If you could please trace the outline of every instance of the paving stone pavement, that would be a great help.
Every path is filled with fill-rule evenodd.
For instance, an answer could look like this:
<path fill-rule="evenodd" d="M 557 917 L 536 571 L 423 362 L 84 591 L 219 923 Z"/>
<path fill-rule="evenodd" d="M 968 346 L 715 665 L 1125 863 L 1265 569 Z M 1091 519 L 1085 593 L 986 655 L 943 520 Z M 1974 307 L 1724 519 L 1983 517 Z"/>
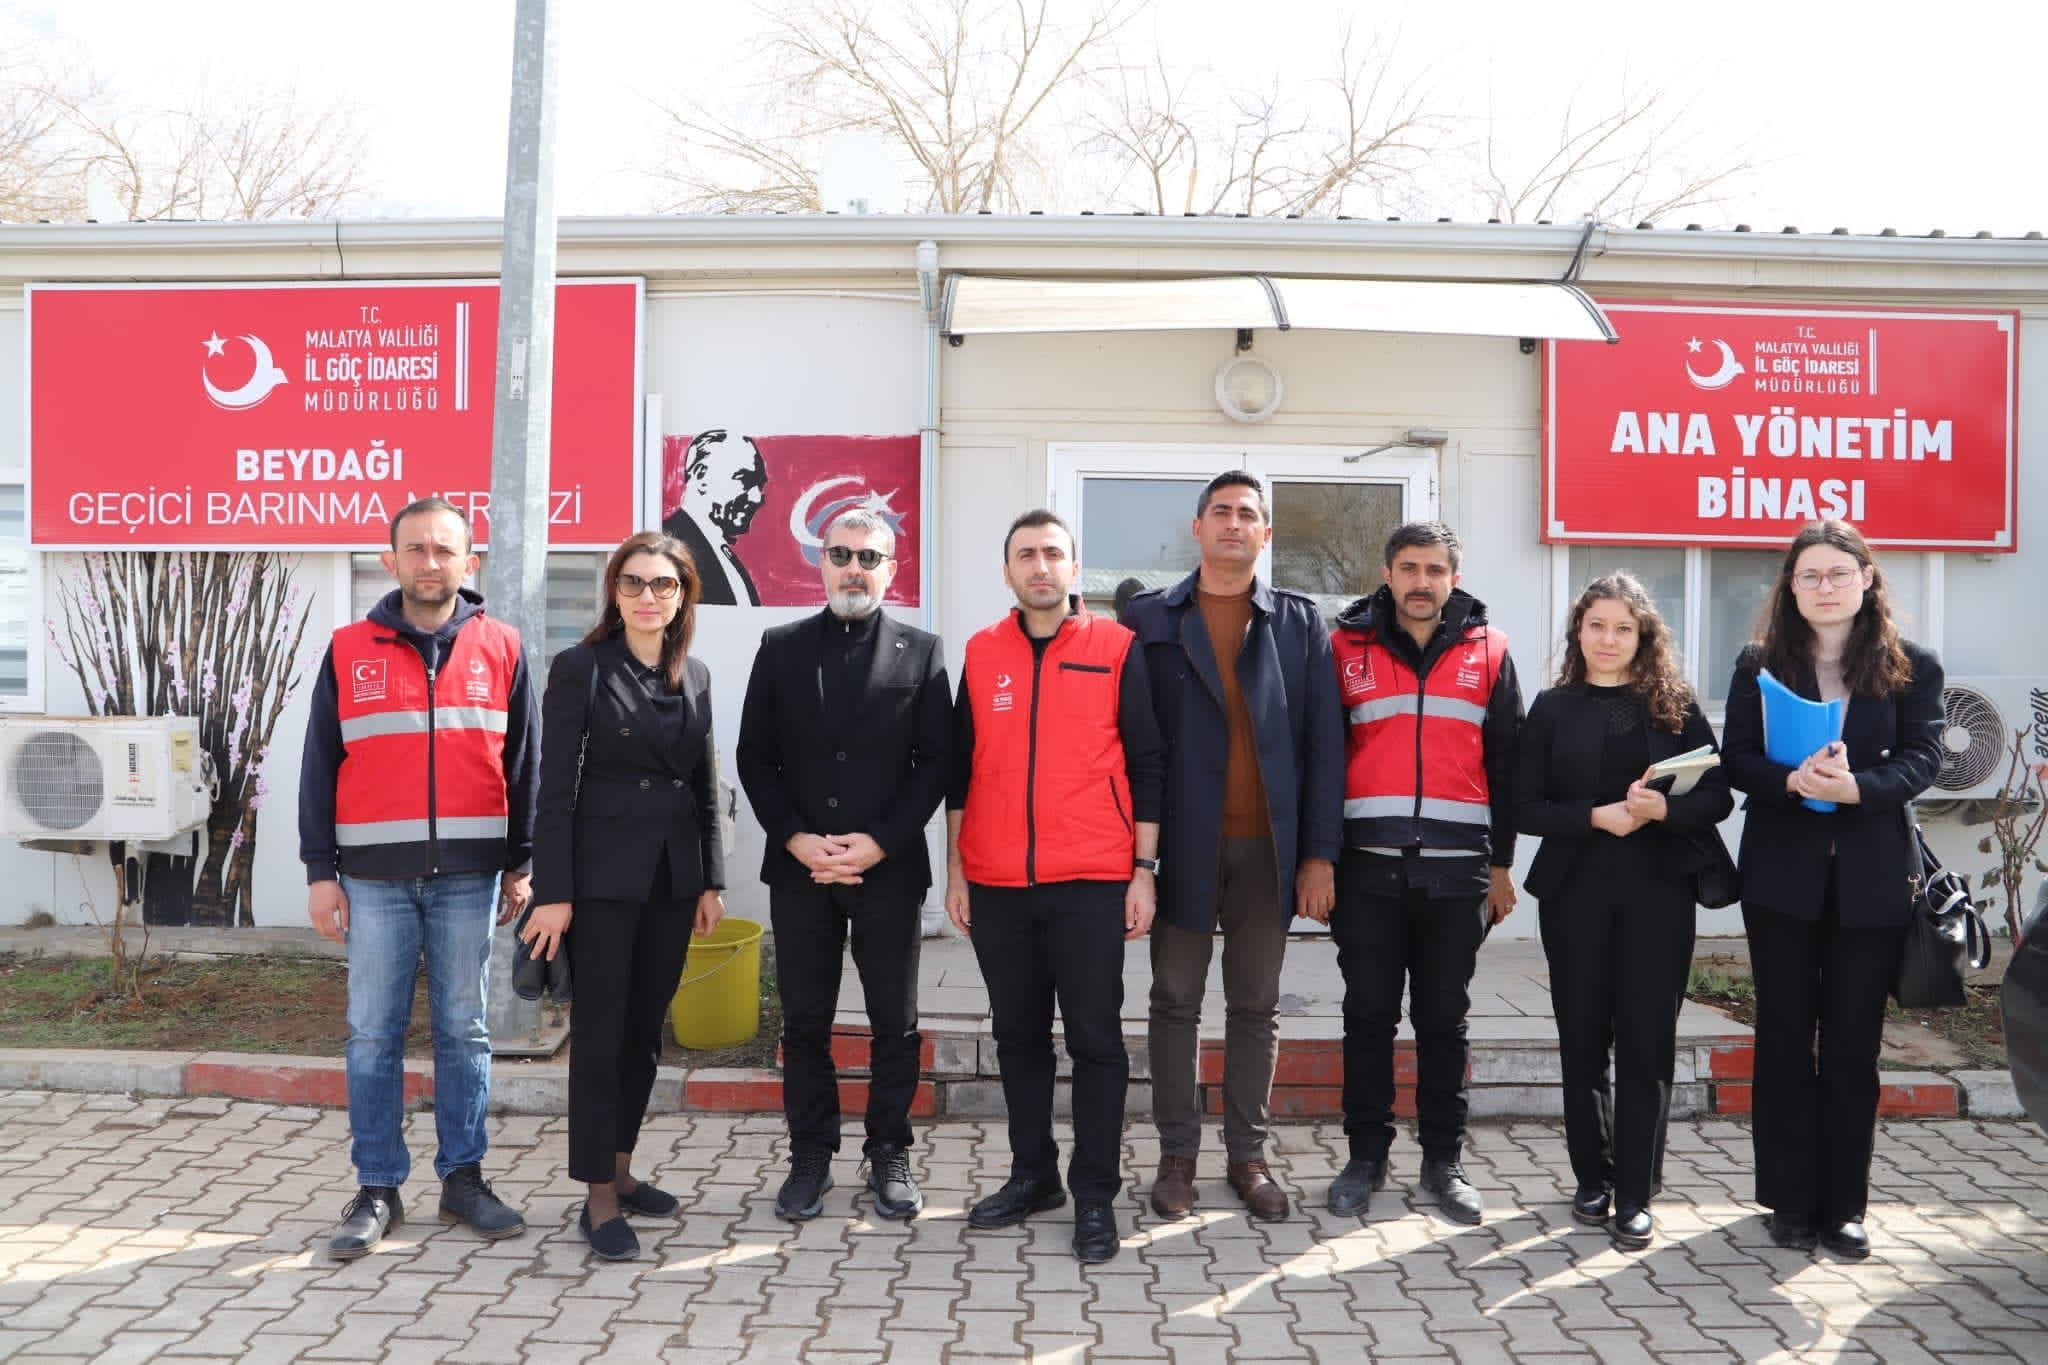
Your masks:
<path fill-rule="evenodd" d="M 779 1116 L 664 1115 L 647 1122 L 643 1172 L 683 1198 L 680 1218 L 638 1225 L 646 1258 L 628 1266 L 594 1263 L 576 1235 L 562 1119 L 496 1117 L 488 1176 L 531 1222 L 527 1236 L 491 1244 L 435 1221 L 431 1113 L 412 1115 L 408 1135 L 419 1166 L 407 1191 L 410 1222 L 368 1259 L 334 1264 L 321 1247 L 351 1188 L 344 1113 L 246 1102 L 17 1091 L 0 1093 L 0 1359 L 143 1360 L 806 1362 L 1405 1360 L 1475 1361 L 2048 1360 L 2048 1137 L 2022 1122 L 1891 1122 L 1880 1132 L 1871 1219 L 1878 1254 L 1860 1266 L 1771 1248 L 1749 1197 L 1749 1131 L 1738 1121 L 1710 1118 L 1673 1124 L 1657 1246 L 1629 1255 L 1568 1217 L 1560 1125 L 1533 1121 L 1478 1127 L 1467 1168 L 1489 1201 L 1483 1227 L 1456 1228 L 1413 1205 L 1414 1146 L 1398 1146 L 1394 1182 L 1365 1219 L 1332 1217 L 1317 1204 L 1345 1149 L 1337 1125 L 1281 1126 L 1271 1158 L 1298 1207 L 1288 1222 L 1252 1224 L 1227 1196 L 1219 1153 L 1204 1154 L 1198 1216 L 1170 1225 L 1141 1210 L 1136 1179 L 1118 1206 L 1125 1246 L 1114 1262 L 1084 1269 L 1069 1255 L 1067 1210 L 997 1234 L 968 1232 L 963 1209 L 1002 1182 L 1008 1164 L 1000 1124 L 943 1121 L 921 1129 L 914 1159 L 928 1208 L 910 1227 L 867 1219 L 853 1156 L 841 1157 L 825 1217 L 795 1228 L 771 1213 L 784 1152 Z M 1149 1175 L 1157 1143 L 1141 1123 L 1127 1135 L 1126 1170 Z"/>

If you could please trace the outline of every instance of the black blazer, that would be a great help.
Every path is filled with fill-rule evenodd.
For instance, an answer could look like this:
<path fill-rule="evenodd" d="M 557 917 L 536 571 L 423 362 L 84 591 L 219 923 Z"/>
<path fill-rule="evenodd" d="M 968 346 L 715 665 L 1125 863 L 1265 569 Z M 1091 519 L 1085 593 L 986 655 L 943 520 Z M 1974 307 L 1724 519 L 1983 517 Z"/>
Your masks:
<path fill-rule="evenodd" d="M 864 884 L 922 893 L 933 881 L 923 830 L 946 792 L 951 746 L 951 701 L 940 638 L 883 616 L 877 624 L 870 669 L 855 725 L 837 741 L 827 734 L 821 678 L 823 633 L 833 618 L 824 611 L 764 632 L 745 696 L 736 756 L 739 779 L 767 838 L 761 876 L 769 886 L 809 884 L 810 873 L 784 846 L 794 833 L 869 833 L 886 857 L 866 874 Z"/>
<path fill-rule="evenodd" d="M 591 645 L 573 645 L 555 657 L 543 701 L 540 792 L 535 826 L 534 901 L 538 904 L 595 899 L 640 901 L 669 894 L 653 884 L 663 849 L 668 852 L 674 886 L 694 894 L 725 887 L 722 840 L 717 815 L 717 765 L 708 667 L 696 657 L 687 658 L 682 687 L 685 721 L 679 742 L 665 747 L 654 741 L 663 732 L 653 704 L 635 675 L 622 635 Z M 578 796 L 576 767 L 587 726 L 588 740 Z M 592 668 L 597 670 L 595 699 L 591 693 Z"/>
<path fill-rule="evenodd" d="M 1791 768 L 1765 757 L 1757 647 L 1745 648 L 1731 680 L 1724 731 L 1725 759 L 1732 785 L 1747 795 L 1739 858 L 1745 902 L 1809 920 L 1819 918 L 1832 861 L 1842 924 L 1853 927 L 1895 927 L 1905 923 L 1909 909 L 1906 805 L 1932 783 L 1941 762 L 1944 674 L 1934 654 L 1908 642 L 1904 645 L 1913 676 L 1907 689 L 1888 698 L 1851 696 L 1844 721 L 1843 737 L 1862 801 L 1817 813 L 1784 790 Z M 1797 677 L 1778 680 L 1810 700 L 1820 696 L 1810 665 Z"/>
<path fill-rule="evenodd" d="M 1590 824 L 1593 806 L 1619 799 L 1619 794 L 1601 790 L 1599 779 L 1606 715 L 1605 705 L 1581 687 L 1569 684 L 1541 691 L 1528 713 L 1522 734 L 1516 786 L 1516 824 L 1520 833 L 1540 836 L 1541 845 L 1523 885 L 1539 901 L 1560 893 L 1574 864 L 1592 840 L 1615 838 Z M 1710 830 L 1730 813 L 1734 802 L 1724 767 L 1707 770 L 1684 796 L 1667 796 L 1667 818 L 1638 830 L 1630 839 L 1653 839 L 1660 847 L 1659 870 L 1677 882 L 1700 868 L 1704 855 L 1688 836 Z M 1715 742 L 1711 727 L 1696 703 L 1688 704 L 1682 731 L 1676 734 L 1650 723 L 1645 709 L 1649 760 L 1654 763 Z"/>

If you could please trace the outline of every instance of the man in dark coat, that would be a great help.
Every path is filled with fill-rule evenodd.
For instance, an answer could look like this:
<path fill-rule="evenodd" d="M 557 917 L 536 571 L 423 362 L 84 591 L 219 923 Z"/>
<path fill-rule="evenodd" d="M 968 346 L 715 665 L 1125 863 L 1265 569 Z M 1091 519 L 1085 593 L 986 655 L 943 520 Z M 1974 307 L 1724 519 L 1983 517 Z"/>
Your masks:
<path fill-rule="evenodd" d="M 910 1171 L 908 1115 L 920 1075 L 917 988 L 922 903 L 932 880 L 924 828 L 946 793 L 952 733 L 951 700 L 939 637 L 892 621 L 881 608 L 895 567 L 893 529 L 872 510 L 841 513 L 827 529 L 820 565 L 828 601 L 824 611 L 765 632 L 748 684 L 736 753 L 739 776 L 768 841 L 761 875 L 768 889 L 783 1011 L 784 1095 L 793 1167 L 777 1198 L 777 1214 L 798 1222 L 819 1214 L 840 1139 L 840 1108 L 830 1041 L 848 935 L 873 1034 L 865 1148 L 876 1215 L 908 1221 L 922 1209 L 922 1198 Z"/>
<path fill-rule="evenodd" d="M 1199 569 L 1174 587 L 1135 595 L 1124 618 L 1141 643 L 1168 759 L 1156 923 L 1151 945 L 1150 1061 L 1162 1157 L 1150 1199 L 1162 1218 L 1185 1217 L 1198 1194 L 1192 1179 L 1201 1135 L 1197 1031 L 1216 930 L 1222 930 L 1226 1026 L 1222 1115 L 1229 1183 L 1255 1217 L 1285 1218 L 1289 1202 L 1264 1161 L 1277 1045 L 1279 979 L 1289 923 L 1296 914 L 1326 917 L 1334 900 L 1334 860 L 1341 849 L 1343 729 L 1327 631 L 1313 599 L 1257 581 L 1254 569 L 1273 531 L 1263 486 L 1253 473 L 1230 470 L 1209 482 L 1199 500 L 1192 530 L 1203 556 Z"/>

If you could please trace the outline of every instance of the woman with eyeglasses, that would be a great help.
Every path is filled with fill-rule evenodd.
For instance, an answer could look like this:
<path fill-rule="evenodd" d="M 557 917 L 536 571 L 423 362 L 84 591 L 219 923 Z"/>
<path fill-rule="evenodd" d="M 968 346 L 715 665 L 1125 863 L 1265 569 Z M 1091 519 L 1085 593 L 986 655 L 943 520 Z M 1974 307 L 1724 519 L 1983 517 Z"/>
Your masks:
<path fill-rule="evenodd" d="M 578 1226 L 595 1254 L 607 1260 L 633 1259 L 639 1244 L 626 1216 L 673 1217 L 680 1201 L 631 1173 L 631 1158 L 656 1074 L 664 1012 L 679 985 L 691 934 L 707 935 L 723 916 L 724 867 L 716 804 L 717 777 L 708 668 L 689 653 L 701 581 L 683 544 L 659 532 L 644 532 L 622 542 L 606 564 L 602 618 L 582 642 L 563 651 L 553 662 L 543 704 L 541 779 L 535 831 L 534 908 L 522 933 L 536 955 L 551 959 L 566 946 L 577 1000 L 569 1082 L 569 1170 L 588 1189 Z"/>
<path fill-rule="evenodd" d="M 1572 1214 L 1584 1224 L 1607 1225 L 1613 1242 L 1627 1249 L 1647 1247 L 1655 1235 L 1649 1200 L 1660 1187 L 1679 1015 L 1690 966 L 1696 928 L 1696 881 L 1705 841 L 1733 806 L 1726 775 L 1710 768 L 1684 793 L 1654 779 L 1650 765 L 1714 744 L 1712 730 L 1683 676 L 1666 626 L 1643 586 L 1624 572 L 1589 582 L 1571 611 L 1558 683 L 1537 696 L 1525 721 L 1516 785 L 1517 829 L 1543 840 L 1524 884 L 1537 901 L 1560 1046 L 1567 1145 L 1576 1184 Z"/>
<path fill-rule="evenodd" d="M 1731 785 L 1747 794 L 1739 861 L 1757 1011 L 1752 1125 L 1758 1201 L 1769 1210 L 1769 1231 L 1778 1246 L 1806 1250 L 1819 1243 L 1841 1258 L 1862 1259 L 1871 1251 L 1864 1223 L 1879 1087 L 1877 1066 L 1884 1014 L 1909 915 L 1907 806 L 1934 778 L 1941 758 L 1943 672 L 1935 655 L 1902 638 L 1892 617 L 1885 578 L 1860 532 L 1844 520 L 1808 524 L 1792 541 L 1765 606 L 1761 635 L 1739 658 L 1729 689 L 1723 744 Z M 1760 672 L 1809 700 L 1846 702 L 1841 738 L 1787 765 L 1768 756 Z"/>

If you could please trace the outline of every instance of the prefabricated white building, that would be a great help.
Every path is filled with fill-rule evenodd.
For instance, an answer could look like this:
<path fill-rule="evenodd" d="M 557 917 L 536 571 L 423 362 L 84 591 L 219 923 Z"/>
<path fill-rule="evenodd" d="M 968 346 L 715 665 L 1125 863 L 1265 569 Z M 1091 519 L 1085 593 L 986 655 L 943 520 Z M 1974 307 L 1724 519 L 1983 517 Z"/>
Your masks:
<path fill-rule="evenodd" d="M 2048 420 L 2033 399 L 2048 381 L 2048 241 L 1344 221 L 978 216 L 604 219 L 562 225 L 561 276 L 612 284 L 613 312 L 565 325 L 557 362 L 602 396 L 604 439 L 556 425 L 556 523 L 589 547 L 665 517 L 692 524 L 736 603 L 702 609 L 697 648 L 713 669 L 720 744 L 729 761 L 746 673 L 761 629 L 816 608 L 816 580 L 803 555 L 821 517 L 856 500 L 884 504 L 906 529 L 898 612 L 943 633 L 951 652 L 1006 607 L 999 539 L 1017 511 L 1048 504 L 1076 523 L 1090 596 L 1185 572 L 1195 489 L 1215 471 L 1248 466 L 1272 481 L 1277 581 L 1341 599 L 1378 583 L 1378 542 L 1395 519 L 1437 514 L 1464 537 L 1464 581 L 1508 633 L 1530 694 L 1548 677 L 1571 596 L 1596 571 L 1625 565 L 1652 585 L 1712 713 L 1780 545 L 1811 512 L 1853 507 L 1890 546 L 1880 556 L 1910 631 L 2001 713 L 1958 748 L 1948 797 L 1982 792 L 1985 734 L 2047 723 L 2048 631 L 2042 628 Z M 0 714 L 86 715 L 92 637 L 109 629 L 109 551 L 148 547 L 254 552 L 272 640 L 261 722 L 235 731 L 245 810 L 219 826 L 216 855 L 246 871 L 202 921 L 297 925 L 305 912 L 293 806 L 307 686 L 328 632 L 384 589 L 368 502 L 345 533 L 299 502 L 239 503 L 235 480 L 262 482 L 266 444 L 240 450 L 231 425 L 207 468 L 187 468 L 173 388 L 230 425 L 275 388 L 323 447 L 365 459 L 417 414 L 388 407 L 332 412 L 344 335 L 293 334 L 291 359 L 241 346 L 263 328 L 200 316 L 232 291 L 263 299 L 447 296 L 475 328 L 362 338 L 425 360 L 371 362 L 407 386 L 450 396 L 474 354 L 488 390 L 492 304 L 475 302 L 499 264 L 495 222 L 0 226 Z M 0 843 L 0 923 L 87 920 L 114 897 L 105 859 Z M 588 627 L 601 554 L 585 547 L 551 557 L 548 640 L 556 647 Z M 402 485 L 415 492 L 476 488 L 475 465 L 416 438 Z M 740 799 L 731 910 L 766 918 L 754 879 L 762 838 Z M 1623 340 L 1529 344 L 1590 317 L 1567 291 L 1509 288 L 1572 277 Z M 1936 843 L 1959 868 L 1983 866 L 1966 802 L 1933 808 Z M 82 303 L 176 294 L 182 311 L 92 315 Z M 1410 281 L 1495 289 L 1354 290 L 1325 281 Z M 194 481 L 228 499 L 207 533 Z M 201 663 L 177 688 L 236 690 Z M 1733 910 L 1703 915 L 1703 932 L 1739 932 Z M 1533 934 L 1535 915 L 1518 913 L 1503 932 Z"/>

